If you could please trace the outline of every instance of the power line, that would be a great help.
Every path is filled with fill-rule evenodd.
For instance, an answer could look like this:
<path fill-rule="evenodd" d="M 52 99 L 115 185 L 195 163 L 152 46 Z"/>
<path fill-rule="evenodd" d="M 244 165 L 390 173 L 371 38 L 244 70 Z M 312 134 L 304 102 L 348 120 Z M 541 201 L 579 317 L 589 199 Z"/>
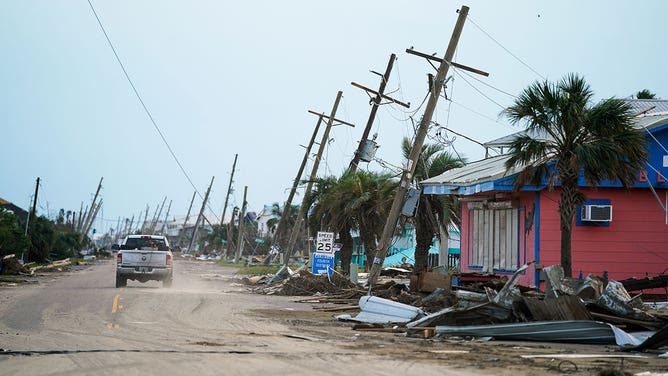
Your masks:
<path fill-rule="evenodd" d="M 544 80 L 546 80 L 546 78 L 534 69 L 513 53 L 494 38 L 477 24 L 469 14 L 468 20 L 477 28 L 488 37 L 504 50 L 517 60 L 522 64 Z"/>
<path fill-rule="evenodd" d="M 481 95 L 488 100 L 493 103 L 500 107 L 501 109 L 505 109 L 506 107 L 497 102 L 483 92 L 470 82 L 462 75 L 459 73 L 457 69 L 453 69 L 455 73 L 456 74 L 461 78 L 470 86 Z"/>
<path fill-rule="evenodd" d="M 519 99 L 516 95 L 509 93 L 494 86 L 487 83 L 473 75 L 463 70 L 462 69 L 463 74 L 464 74 L 471 78 L 488 87 L 515 99 Z M 459 74 L 459 69 L 455 71 Z"/>
<path fill-rule="evenodd" d="M 187 172 L 181 163 L 159 127 L 138 91 L 129 75 L 106 31 L 91 1 L 92 0 L 87 0 L 92 11 L 109 45 L 127 80 L 145 112 L 167 148 L 181 171 L 198 195 L 203 199 L 201 194 L 195 185 Z M 207 203 L 209 210 L 213 211 Z M 218 219 L 215 213 L 214 211 L 214 216 Z"/>

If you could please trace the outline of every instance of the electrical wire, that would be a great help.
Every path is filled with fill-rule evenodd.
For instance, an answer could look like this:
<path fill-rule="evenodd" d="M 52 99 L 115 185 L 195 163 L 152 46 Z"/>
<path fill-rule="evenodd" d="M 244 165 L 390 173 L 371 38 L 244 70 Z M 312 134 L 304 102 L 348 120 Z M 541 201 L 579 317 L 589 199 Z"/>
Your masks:
<path fill-rule="evenodd" d="M 546 78 L 533 68 L 526 63 L 498 41 L 494 38 L 475 22 L 473 18 L 469 15 L 466 19 L 469 21 L 484 34 L 514 58 L 527 68 L 540 77 L 544 80 L 546 80 Z"/>
<path fill-rule="evenodd" d="M 465 71 L 466 70 L 462 70 L 461 69 L 461 73 L 459 72 L 460 70 L 456 70 L 457 74 L 464 74 L 471 78 L 488 87 L 506 95 L 514 99 L 519 99 L 516 95 L 509 93 L 494 86 L 489 84 L 470 73 Z"/>
<path fill-rule="evenodd" d="M 506 107 L 497 102 L 483 92 L 474 85 L 469 81 L 462 75 L 459 73 L 457 69 L 453 69 L 454 72 L 461 78 L 470 86 L 481 95 L 488 100 L 493 103 L 500 107 L 501 109 L 505 109 Z"/>
<path fill-rule="evenodd" d="M 134 93 L 138 99 L 141 105 L 158 134 L 181 171 L 187 180 L 197 193 L 199 197 L 203 199 L 202 195 L 197 188 L 176 155 L 148 108 L 138 91 L 127 71 L 107 33 L 91 1 L 92 0 L 87 0 L 90 7 L 113 53 Z M 215 216 L 218 220 L 217 216 L 209 206 L 209 210 L 213 212 Z"/>

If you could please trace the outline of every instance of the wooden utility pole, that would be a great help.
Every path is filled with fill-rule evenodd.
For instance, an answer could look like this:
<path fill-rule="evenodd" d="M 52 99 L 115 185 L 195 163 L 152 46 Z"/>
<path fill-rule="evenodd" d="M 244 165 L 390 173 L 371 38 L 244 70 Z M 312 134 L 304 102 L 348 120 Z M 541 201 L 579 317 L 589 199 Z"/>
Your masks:
<path fill-rule="evenodd" d="M 189 245 L 186 251 L 186 255 L 190 253 L 195 240 L 199 225 L 201 219 L 207 203 L 210 191 L 215 177 L 212 176 L 212 178 L 209 186 L 207 190 L 198 216 L 193 230 L 192 237 L 191 237 Z"/>
<path fill-rule="evenodd" d="M 133 213 L 131 220 L 130 220 L 128 225 L 127 220 L 126 218 L 126 222 L 127 230 L 125 233 L 126 236 L 132 232 L 132 227 L 134 223 L 134 220 L 135 216 Z M 138 222 L 141 215 L 141 211 L 138 218 Z"/>
<path fill-rule="evenodd" d="M 86 235 L 88 234 L 96 218 L 98 213 L 102 206 L 103 200 L 99 200 L 101 201 L 93 208 L 91 208 L 92 215 L 91 216 L 86 227 L 84 229 L 83 234 Z"/>
<path fill-rule="evenodd" d="M 36 185 L 33 199 L 33 203 L 29 214 L 26 223 L 26 227 L 24 235 L 28 241 L 28 258 L 30 261 L 30 252 L 32 247 L 31 240 L 32 232 L 31 230 L 35 219 L 36 213 L 36 206 L 40 181 L 39 176 L 36 180 Z"/>
<path fill-rule="evenodd" d="M 384 91 L 390 75 L 396 55 L 395 54 L 391 54 L 386 70 L 382 78 L 378 91 L 374 92 L 376 95 L 371 102 L 372 106 L 366 126 L 364 130 L 357 149 L 348 169 L 351 173 L 355 172 L 360 161 L 362 155 L 372 126 L 379 106 L 384 95 Z M 365 90 L 367 89 L 353 82 L 351 84 L 354 86 L 360 87 Z"/>
<path fill-rule="evenodd" d="M 166 224 L 173 200 L 170 200 L 167 211 L 166 212 L 163 223 L 161 227 L 160 233 L 161 235 L 165 235 L 165 230 Z"/>
<path fill-rule="evenodd" d="M 149 211 L 149 206 L 147 203 L 146 207 L 146 211 L 145 213 L 143 222 L 141 224 L 141 231 L 139 231 L 143 234 L 145 233 L 145 229 Z M 141 211 L 140 214 L 138 218 L 138 222 L 141 218 Z"/>
<path fill-rule="evenodd" d="M 95 213 L 96 205 L 96 201 L 102 186 L 103 176 L 99 183 L 91 205 L 86 217 L 85 221 L 83 223 L 82 231 L 79 235 L 79 242 L 83 241 L 83 237 L 87 234 L 87 229 L 89 229 L 92 224 L 93 216 L 94 211 Z"/>
<path fill-rule="evenodd" d="M 450 41 L 443 60 L 440 64 L 430 96 L 423 115 L 410 153 L 407 167 L 403 173 L 398 187 L 379 242 L 377 245 L 375 255 L 368 280 L 369 287 L 374 285 L 380 273 L 384 260 L 387 254 L 407 191 L 410 187 L 417 163 L 421 153 L 423 144 L 427 134 L 436 105 L 446 78 L 450 63 L 453 58 L 469 9 L 467 6 L 462 6 Z"/>
<path fill-rule="evenodd" d="M 186 226 L 188 221 L 189 220 L 191 211 L 197 191 L 194 191 L 184 222 L 181 230 L 179 236 L 177 243 L 176 243 L 179 248 L 181 248 L 183 236 L 186 230 Z"/>
<path fill-rule="evenodd" d="M 323 115 L 320 115 L 304 155 L 303 159 L 293 183 L 291 190 L 287 199 L 284 204 L 283 211 L 277 226 L 274 238 L 275 239 L 274 243 L 278 242 L 280 249 L 286 249 L 287 247 L 285 236 L 285 228 L 289 219 L 292 202 L 300 181 L 304 169 L 309 157 L 311 149 L 323 119 Z"/>
<path fill-rule="evenodd" d="M 85 216 L 87 215 L 88 207 L 87 207 L 84 209 L 83 201 L 82 200 L 76 226 L 75 231 L 77 232 L 81 232 L 82 222 Z"/>
<path fill-rule="evenodd" d="M 309 180 L 308 180 L 307 185 L 295 224 L 294 224 L 288 246 L 283 250 L 284 254 L 284 264 L 288 265 L 290 255 L 294 247 L 301 227 L 302 217 L 305 215 L 307 208 L 306 209 L 307 200 L 310 194 L 314 180 L 315 180 L 320 161 L 329 139 L 329 134 L 334 121 L 337 109 L 342 95 L 342 91 L 339 91 L 338 93 L 330 115 L 328 119 L 327 125 L 321 140 Z M 354 127 L 355 126 L 347 122 L 346 124 Z"/>
<path fill-rule="evenodd" d="M 232 256 L 236 254 L 234 245 L 235 243 L 233 240 L 233 234 L 234 222 L 239 209 L 239 208 L 235 206 L 232 213 L 231 219 L 228 225 L 228 243 L 227 245 L 225 258 L 228 259 L 228 256 Z"/>
<path fill-rule="evenodd" d="M 230 175 L 230 178 L 227 191 L 223 210 L 220 223 L 221 228 L 222 228 L 224 220 L 226 213 L 227 206 L 229 201 L 229 197 L 232 189 L 233 179 L 236 167 L 237 159 L 239 154 L 235 154 L 232 171 Z"/>
<path fill-rule="evenodd" d="M 242 255 L 243 245 L 244 221 L 245 216 L 247 208 L 247 193 L 248 187 L 245 185 L 241 212 L 239 218 L 238 234 L 237 247 L 237 251 L 234 260 L 235 263 L 240 259 Z"/>
<path fill-rule="evenodd" d="M 159 207 L 159 210 L 157 207 L 151 222 L 149 232 L 150 234 L 154 234 L 156 229 L 157 223 L 161 215 L 167 197 L 165 196 L 163 199 L 162 203 Z"/>

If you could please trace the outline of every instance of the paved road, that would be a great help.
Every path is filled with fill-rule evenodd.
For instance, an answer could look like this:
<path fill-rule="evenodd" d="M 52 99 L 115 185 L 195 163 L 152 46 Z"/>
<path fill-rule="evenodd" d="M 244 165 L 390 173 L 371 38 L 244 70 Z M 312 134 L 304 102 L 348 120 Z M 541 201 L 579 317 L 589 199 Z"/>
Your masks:
<path fill-rule="evenodd" d="M 499 374 L 495 372 L 450 370 L 441 363 L 421 357 L 408 359 L 395 351 L 385 354 L 385 341 L 366 343 L 347 326 L 335 322 L 330 315 L 312 310 L 310 305 L 294 302 L 294 298 L 252 294 L 233 277 L 235 269 L 218 267 L 210 263 L 176 260 L 173 288 L 162 288 L 159 282 L 140 283 L 130 280 L 126 288 L 116 289 L 114 285 L 114 262 L 103 261 L 80 270 L 40 278 L 40 283 L 15 287 L 0 287 L 0 346 L 4 351 L 0 356 L 0 375 L 225 375 L 274 374 L 344 375 L 357 374 L 374 375 L 397 374 L 472 375 Z"/>

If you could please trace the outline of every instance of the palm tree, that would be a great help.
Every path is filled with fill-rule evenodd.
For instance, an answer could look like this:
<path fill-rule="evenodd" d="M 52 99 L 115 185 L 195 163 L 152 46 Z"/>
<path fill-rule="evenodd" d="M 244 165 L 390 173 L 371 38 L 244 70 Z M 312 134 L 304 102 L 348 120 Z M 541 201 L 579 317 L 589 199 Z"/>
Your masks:
<path fill-rule="evenodd" d="M 372 260 L 376 245 L 376 241 L 382 231 L 386 212 L 397 184 L 390 175 L 361 171 L 357 171 L 353 173 L 346 173 L 339 178 L 331 177 L 317 180 L 312 196 L 309 200 L 312 214 L 309 219 L 309 226 L 313 232 L 323 229 L 327 229 L 339 234 L 339 240 L 343 246 L 341 252 L 341 262 L 344 274 L 348 274 L 353 248 L 353 240 L 349 232 L 354 229 L 358 230 L 366 251 L 367 260 Z"/>
<path fill-rule="evenodd" d="M 427 264 L 428 254 L 434 237 L 440 238 L 440 233 L 447 233 L 448 225 L 452 223 L 459 227 L 461 223 L 459 216 L 459 204 L 452 195 L 420 195 L 418 206 L 414 219 L 416 244 L 415 249 L 414 272 L 419 274 Z M 441 174 L 448 170 L 463 166 L 466 160 L 449 152 L 444 150 L 444 146 L 440 144 L 424 144 L 415 171 L 414 180 L 418 182 Z M 410 155 L 412 144 L 408 138 L 404 138 L 402 144 L 403 153 L 406 158 Z"/>
<path fill-rule="evenodd" d="M 656 94 L 647 89 L 644 89 L 640 91 L 635 95 L 636 99 L 654 99 L 656 95 Z"/>
<path fill-rule="evenodd" d="M 547 182 L 547 189 L 553 189 L 556 184 L 561 185 L 559 205 L 561 237 L 561 264 L 566 276 L 572 276 L 571 244 L 572 226 L 576 207 L 586 199 L 579 189 L 578 180 L 581 173 L 587 184 L 593 186 L 604 181 L 619 181 L 627 189 L 636 181 L 637 171 L 643 168 L 647 160 L 644 134 L 634 127 L 629 105 L 618 99 L 608 99 L 592 105 L 593 93 L 584 79 L 575 74 L 570 74 L 557 83 L 535 82 L 523 91 L 514 104 L 502 112 L 513 124 L 524 123 L 527 132 L 519 136 L 513 141 L 509 150 L 510 157 L 506 163 L 506 168 L 521 168 L 515 182 L 515 191 L 528 183 L 538 185 Z"/>

